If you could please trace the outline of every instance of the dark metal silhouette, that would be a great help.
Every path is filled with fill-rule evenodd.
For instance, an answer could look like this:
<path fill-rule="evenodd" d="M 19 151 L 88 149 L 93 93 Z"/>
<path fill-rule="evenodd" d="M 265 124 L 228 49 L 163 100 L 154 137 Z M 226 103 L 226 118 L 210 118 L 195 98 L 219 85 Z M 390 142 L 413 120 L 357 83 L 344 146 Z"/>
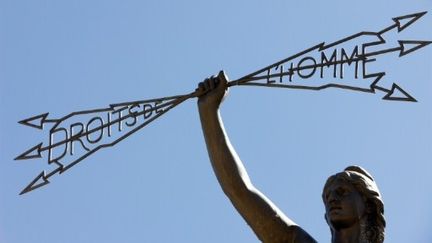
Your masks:
<path fill-rule="evenodd" d="M 260 86 L 282 88 L 313 90 L 320 90 L 330 88 L 336 88 L 368 93 L 374 93 L 378 90 L 385 93 L 383 99 L 390 100 L 415 102 L 417 100 L 395 83 L 390 87 L 384 87 L 379 85 L 386 72 L 366 73 L 367 66 L 376 60 L 377 56 L 398 51 L 400 57 L 404 56 L 432 43 L 432 41 L 402 40 L 398 41 L 399 46 L 378 50 L 369 50 L 386 43 L 383 35 L 392 30 L 402 31 L 428 12 L 421 12 L 393 18 L 394 23 L 378 32 L 360 32 L 329 44 L 321 43 L 280 61 L 270 65 L 236 80 L 229 82 L 227 86 Z M 15 160 L 23 160 L 37 158 L 41 158 L 43 152 L 48 152 L 48 164 L 55 166 L 55 169 L 48 172 L 42 171 L 20 194 L 26 193 L 49 183 L 49 178 L 54 175 L 63 173 L 99 149 L 112 146 L 144 127 L 176 106 L 187 100 L 201 95 L 200 91 L 197 90 L 188 94 L 161 98 L 113 104 L 106 108 L 73 112 L 59 119 L 48 119 L 49 112 L 19 121 L 20 124 L 43 130 L 45 125 L 52 125 L 49 132 L 49 145 L 45 146 L 41 143 L 31 148 L 15 158 Z M 346 83 L 344 68 L 354 68 L 354 80 L 359 81 L 352 84 Z M 55 143 L 54 138 L 61 132 L 65 138 Z M 77 143 L 81 150 L 78 154 L 73 151 Z M 362 41 L 361 38 L 372 38 L 374 41 Z M 117 126 L 116 135 L 113 134 L 112 126 Z M 81 120 L 75 121 L 81 115 L 86 122 Z M 351 46 L 351 51 L 347 53 L 347 46 Z M 315 83 L 309 82 L 312 77 Z M 333 72 L 327 72 L 333 67 Z M 100 142 L 105 139 L 110 142 Z M 75 128 L 80 128 L 77 133 Z M 330 83 L 327 79 L 333 79 Z M 316 81 L 325 81 L 320 83 Z"/>

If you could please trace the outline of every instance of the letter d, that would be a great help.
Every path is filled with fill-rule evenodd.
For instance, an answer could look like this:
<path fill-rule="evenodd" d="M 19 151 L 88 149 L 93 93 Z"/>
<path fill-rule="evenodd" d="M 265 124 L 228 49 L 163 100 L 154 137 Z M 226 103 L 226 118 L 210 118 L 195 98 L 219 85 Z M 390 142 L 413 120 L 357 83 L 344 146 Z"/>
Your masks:
<path fill-rule="evenodd" d="M 64 128 L 58 128 L 50 131 L 49 146 L 49 154 L 48 163 L 51 163 L 58 160 L 62 158 L 66 155 L 67 151 L 67 142 L 64 143 L 56 146 L 52 147 L 54 143 L 54 134 L 58 133 L 63 131 L 65 136 L 64 139 L 58 140 L 60 141 L 64 141 L 68 139 L 68 133 L 66 129 Z M 52 155 L 55 153 L 53 153 L 56 148 L 58 149 L 62 148 L 60 147 L 63 146 L 63 152 L 59 155 Z"/>

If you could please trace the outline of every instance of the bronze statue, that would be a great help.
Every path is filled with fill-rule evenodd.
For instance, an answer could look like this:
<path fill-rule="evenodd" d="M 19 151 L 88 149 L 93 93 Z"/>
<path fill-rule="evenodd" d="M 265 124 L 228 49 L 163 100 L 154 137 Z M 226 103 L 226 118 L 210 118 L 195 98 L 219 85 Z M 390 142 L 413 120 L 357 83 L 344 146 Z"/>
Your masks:
<path fill-rule="evenodd" d="M 252 184 L 240 159 L 231 144 L 225 131 L 219 111 L 219 107 L 228 91 L 228 79 L 222 70 L 217 76 L 213 76 L 200 83 L 197 90 L 201 92 L 198 101 L 198 105 L 202 127 L 210 159 L 217 178 L 224 192 L 261 241 L 267 243 L 301 243 L 316 242 L 310 235 L 297 225 L 282 212 L 262 193 Z M 384 239 L 385 220 L 383 215 L 384 209 L 380 194 L 375 182 L 371 175 L 359 166 L 350 166 L 343 171 L 330 177 L 325 184 L 322 195 L 326 210 L 325 217 L 332 234 L 332 243 L 382 243 Z"/>

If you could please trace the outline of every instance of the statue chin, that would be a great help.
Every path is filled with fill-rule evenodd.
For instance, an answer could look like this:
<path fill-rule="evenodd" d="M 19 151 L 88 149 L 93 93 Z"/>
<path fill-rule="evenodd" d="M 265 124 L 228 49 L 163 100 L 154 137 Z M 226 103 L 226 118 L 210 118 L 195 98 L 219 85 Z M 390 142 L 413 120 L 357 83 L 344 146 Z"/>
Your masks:
<path fill-rule="evenodd" d="M 338 219 L 337 219 L 330 220 L 330 225 L 333 229 L 338 230 L 343 229 L 350 228 L 357 224 L 360 225 L 358 221 L 346 220 Z"/>

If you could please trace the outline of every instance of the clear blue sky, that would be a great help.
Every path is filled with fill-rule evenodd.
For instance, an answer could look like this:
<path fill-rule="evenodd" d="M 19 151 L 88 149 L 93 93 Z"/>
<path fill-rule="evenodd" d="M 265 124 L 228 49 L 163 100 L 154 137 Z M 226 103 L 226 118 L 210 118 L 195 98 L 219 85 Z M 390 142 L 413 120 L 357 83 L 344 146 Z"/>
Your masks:
<path fill-rule="evenodd" d="M 222 193 L 209 163 L 196 108 L 196 100 L 190 100 L 177 107 L 147 127 L 113 147 L 98 151 L 64 174 L 52 177 L 49 185 L 22 196 L 17 195 L 35 176 L 48 167 L 45 153 L 43 159 L 13 161 L 16 156 L 47 138 L 47 132 L 20 125 L 16 121 L 50 111 L 49 118 L 58 118 L 75 111 L 106 107 L 112 103 L 183 94 L 193 91 L 199 81 L 223 69 L 234 79 L 324 41 L 331 42 L 360 31 L 377 31 L 392 24 L 393 17 L 424 11 L 431 11 L 406 30 L 391 37 L 388 46 L 397 45 L 397 40 L 432 40 L 432 2 L 428 0 L 364 1 L 191 1 L 155 0 L 95 1 L 22 1 L 0 0 L 0 103 L 2 110 L 0 129 L 0 242 L 13 243 L 43 242 L 48 243 L 180 242 L 184 243 L 259 242 L 255 236 Z M 417 103 L 386 101 L 381 99 L 384 93 L 369 94 L 333 89 L 319 92 L 258 87 L 233 87 L 222 108 L 222 115 L 231 140 L 245 164 L 255 185 L 277 204 L 288 216 L 303 227 L 320 242 L 330 242 L 330 233 L 324 219 L 321 191 L 327 177 L 352 164 L 357 164 L 367 169 L 376 179 L 383 195 L 387 222 L 386 243 L 432 243 L 432 183 L 430 179 L 432 151 L 432 45 L 400 58 L 396 53 L 383 56 L 373 69 L 387 72 L 385 84 L 397 83 L 417 99 Z"/>

